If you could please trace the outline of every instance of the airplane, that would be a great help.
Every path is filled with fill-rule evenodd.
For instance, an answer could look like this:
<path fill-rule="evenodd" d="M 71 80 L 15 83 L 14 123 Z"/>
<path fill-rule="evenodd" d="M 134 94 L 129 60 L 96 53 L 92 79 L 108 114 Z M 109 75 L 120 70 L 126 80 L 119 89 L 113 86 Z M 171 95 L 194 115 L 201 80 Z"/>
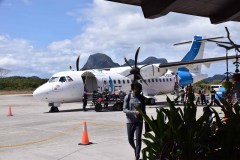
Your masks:
<path fill-rule="evenodd" d="M 65 71 L 56 73 L 50 78 L 48 82 L 37 88 L 33 93 L 34 98 L 38 100 L 47 102 L 50 107 L 51 107 L 50 111 L 52 112 L 59 111 L 57 107 L 60 107 L 62 103 L 81 102 L 84 90 L 86 90 L 91 93 L 96 90 L 101 93 L 107 88 L 111 94 L 112 93 L 118 90 L 125 91 L 123 92 L 128 93 L 130 89 L 130 84 L 133 82 L 134 76 L 128 74 L 132 71 L 132 66 L 127 66 L 123 67 L 119 67 L 103 69 L 93 69 L 87 70 Z M 155 104 L 156 99 L 154 97 L 155 95 L 160 94 L 165 94 L 169 93 L 174 92 L 176 84 L 180 86 L 185 86 L 190 84 L 195 83 L 205 78 L 207 78 L 207 74 L 201 73 L 201 64 L 196 64 L 190 65 L 186 67 L 181 67 L 177 69 L 167 70 L 169 69 L 160 69 L 158 64 L 151 64 L 149 65 L 138 65 L 141 69 L 140 73 L 143 78 L 138 80 L 143 86 L 143 94 L 151 104 Z M 204 41 L 196 41 L 204 38 L 201 36 L 194 36 L 190 49 L 181 61 L 183 63 L 190 62 L 188 61 L 202 59 L 205 43 Z M 135 62 L 137 62 L 137 57 L 135 54 Z"/>

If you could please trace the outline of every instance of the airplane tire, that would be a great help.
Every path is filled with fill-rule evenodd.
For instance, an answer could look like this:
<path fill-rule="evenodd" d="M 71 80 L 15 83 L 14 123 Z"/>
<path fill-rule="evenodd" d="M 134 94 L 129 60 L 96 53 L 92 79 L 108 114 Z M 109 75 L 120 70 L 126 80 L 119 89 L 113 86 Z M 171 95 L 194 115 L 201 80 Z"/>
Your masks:
<path fill-rule="evenodd" d="M 95 111 L 97 112 L 101 112 L 102 110 L 102 105 L 98 103 L 95 105 Z"/>
<path fill-rule="evenodd" d="M 119 111 L 121 106 L 119 105 L 121 104 L 115 103 L 113 106 L 113 111 Z"/>
<path fill-rule="evenodd" d="M 119 111 L 123 111 L 123 103 L 121 102 L 119 103 L 118 104 L 118 109 Z"/>
<path fill-rule="evenodd" d="M 147 100 L 147 104 L 154 105 L 156 104 L 156 102 L 154 98 L 148 98 Z"/>
<path fill-rule="evenodd" d="M 52 106 L 49 111 L 49 112 L 53 113 L 54 112 L 59 112 L 58 107 Z"/>

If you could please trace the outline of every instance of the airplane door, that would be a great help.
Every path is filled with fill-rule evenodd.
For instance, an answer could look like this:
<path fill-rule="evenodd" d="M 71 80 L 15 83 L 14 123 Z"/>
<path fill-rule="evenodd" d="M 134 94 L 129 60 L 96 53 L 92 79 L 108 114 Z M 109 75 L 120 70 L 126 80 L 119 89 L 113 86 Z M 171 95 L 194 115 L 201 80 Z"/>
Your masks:
<path fill-rule="evenodd" d="M 108 89 L 108 82 L 107 78 L 102 78 L 102 84 L 100 89 L 102 93 L 105 89 Z"/>

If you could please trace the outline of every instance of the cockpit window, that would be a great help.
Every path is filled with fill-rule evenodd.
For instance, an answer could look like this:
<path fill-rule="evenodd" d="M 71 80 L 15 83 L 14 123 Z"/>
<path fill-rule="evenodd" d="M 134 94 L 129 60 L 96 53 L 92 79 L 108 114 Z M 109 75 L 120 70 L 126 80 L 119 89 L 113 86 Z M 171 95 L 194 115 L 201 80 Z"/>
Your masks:
<path fill-rule="evenodd" d="M 68 81 L 68 82 L 72 82 L 73 80 L 70 76 L 66 76 L 66 77 Z"/>
<path fill-rule="evenodd" d="M 59 78 L 60 77 L 52 77 L 49 79 L 49 83 L 53 82 L 57 82 Z"/>
<path fill-rule="evenodd" d="M 59 82 L 66 82 L 66 78 L 64 77 L 60 77 Z"/>

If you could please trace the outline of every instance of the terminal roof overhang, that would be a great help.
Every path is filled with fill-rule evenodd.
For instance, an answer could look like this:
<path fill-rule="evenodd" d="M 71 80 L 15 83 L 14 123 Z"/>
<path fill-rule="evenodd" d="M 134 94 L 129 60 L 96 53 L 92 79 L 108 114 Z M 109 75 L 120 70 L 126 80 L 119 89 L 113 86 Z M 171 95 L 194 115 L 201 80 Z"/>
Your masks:
<path fill-rule="evenodd" d="M 143 13 L 145 18 L 149 18 L 151 19 L 166 15 L 170 12 L 182 13 L 185 14 L 198 16 L 205 17 L 209 17 L 212 24 L 216 24 L 225 22 L 230 21 L 240 21 L 240 1 L 238 0 L 106 0 L 109 1 L 121 3 L 138 6 L 141 6 Z"/>

